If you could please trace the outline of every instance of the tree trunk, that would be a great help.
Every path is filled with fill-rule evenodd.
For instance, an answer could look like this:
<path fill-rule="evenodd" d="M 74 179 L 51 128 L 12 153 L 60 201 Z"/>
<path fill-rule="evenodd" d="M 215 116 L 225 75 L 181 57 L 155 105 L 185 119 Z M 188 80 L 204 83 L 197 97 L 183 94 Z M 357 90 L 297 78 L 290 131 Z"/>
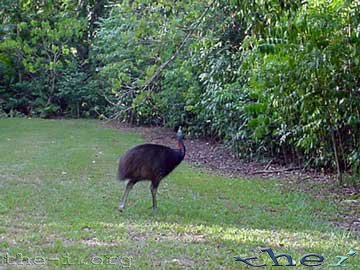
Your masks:
<path fill-rule="evenodd" d="M 337 171 L 337 178 L 340 185 L 342 185 L 342 173 L 340 167 L 338 152 L 336 143 L 336 139 L 335 134 L 336 136 L 335 130 L 332 130 L 331 135 L 333 147 L 334 154 L 336 163 Z"/>

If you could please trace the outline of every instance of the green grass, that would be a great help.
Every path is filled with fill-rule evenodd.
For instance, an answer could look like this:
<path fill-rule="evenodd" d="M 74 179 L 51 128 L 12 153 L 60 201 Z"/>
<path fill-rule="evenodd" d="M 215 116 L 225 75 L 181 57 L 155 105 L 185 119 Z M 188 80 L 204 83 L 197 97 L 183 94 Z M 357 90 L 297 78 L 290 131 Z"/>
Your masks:
<path fill-rule="evenodd" d="M 307 253 L 323 254 L 325 258 L 324 265 L 315 269 L 330 269 L 327 265 L 336 261 L 334 256 L 345 255 L 351 248 L 359 253 L 348 260 L 347 269 L 357 269 L 360 265 L 360 238 L 334 227 L 330 222 L 336 214 L 336 205 L 328 201 L 320 201 L 300 192 L 284 192 L 278 180 L 251 180 L 228 178 L 190 167 L 184 162 L 160 184 L 158 195 L 159 212 L 154 215 L 151 210 L 151 198 L 148 182 L 138 183 L 130 193 L 127 210 L 120 214 L 116 209 L 125 186 L 115 180 L 118 157 L 132 146 L 141 143 L 142 139 L 136 134 L 126 133 L 103 127 L 98 121 L 70 120 L 0 119 L 0 268 L 15 269 L 19 266 L 43 267 L 50 269 L 60 269 L 66 266 L 71 269 L 120 269 L 125 266 L 134 269 L 151 269 L 155 267 L 162 269 L 250 269 L 234 260 L 234 256 L 260 256 L 261 260 L 271 265 L 266 255 L 259 253 L 259 247 L 271 247 L 277 253 L 287 252 L 291 254 L 298 265 L 295 269 L 310 269 L 299 265 L 300 257 Z"/>

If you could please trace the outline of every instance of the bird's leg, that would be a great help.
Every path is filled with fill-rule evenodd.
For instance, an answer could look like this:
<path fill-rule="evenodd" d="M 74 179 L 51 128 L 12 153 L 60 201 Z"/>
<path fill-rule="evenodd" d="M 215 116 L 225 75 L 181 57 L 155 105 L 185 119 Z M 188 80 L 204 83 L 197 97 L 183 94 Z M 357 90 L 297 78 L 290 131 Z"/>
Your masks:
<path fill-rule="evenodd" d="M 122 212 L 125 208 L 126 203 L 128 195 L 130 191 L 134 185 L 134 183 L 132 182 L 128 182 L 122 199 L 119 205 L 118 210 Z"/>
<path fill-rule="evenodd" d="M 157 210 L 157 203 L 156 196 L 158 184 L 156 184 L 152 183 L 150 187 L 152 196 L 153 206 L 152 205 L 153 211 L 155 211 Z"/>

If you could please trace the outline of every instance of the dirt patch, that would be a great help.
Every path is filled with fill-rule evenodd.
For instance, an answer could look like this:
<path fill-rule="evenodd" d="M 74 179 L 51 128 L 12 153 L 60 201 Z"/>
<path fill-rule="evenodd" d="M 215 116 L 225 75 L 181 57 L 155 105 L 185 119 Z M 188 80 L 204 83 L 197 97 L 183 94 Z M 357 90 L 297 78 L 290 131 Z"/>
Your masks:
<path fill-rule="evenodd" d="M 120 243 L 119 243 L 115 241 L 108 242 L 102 241 L 95 237 L 93 238 L 88 238 L 81 241 L 82 244 L 91 247 L 113 247 L 120 246 Z"/>
<path fill-rule="evenodd" d="M 161 234 L 155 237 L 155 241 L 159 242 L 164 241 L 171 241 L 176 240 L 185 243 L 203 243 L 207 242 L 206 236 L 205 234 L 195 233 L 184 233 L 180 234 L 174 233 L 170 233 L 172 234 Z"/>
<path fill-rule="evenodd" d="M 185 256 L 181 256 L 176 258 L 164 260 L 152 260 L 152 265 L 154 268 L 161 267 L 169 267 L 170 265 L 175 268 L 181 267 L 179 268 L 184 269 L 194 269 L 195 265 L 196 262 L 193 260 Z"/>
<path fill-rule="evenodd" d="M 341 187 L 336 184 L 336 180 L 334 175 L 321 173 L 311 170 L 307 171 L 292 167 L 289 168 L 275 162 L 259 163 L 261 162 L 246 162 L 238 158 L 223 145 L 217 142 L 209 140 L 185 137 L 186 153 L 185 160 L 190 164 L 197 167 L 203 167 L 215 173 L 231 177 L 259 178 L 264 179 L 280 179 L 283 183 L 284 189 L 302 191 L 313 195 L 320 198 L 328 198 L 339 203 L 341 210 L 336 218 L 335 224 L 347 230 L 351 231 L 360 232 L 360 199 L 353 200 L 360 192 L 360 186 L 356 187 Z M 123 123 L 114 121 L 104 125 L 124 131 L 140 133 L 144 138 L 146 142 L 160 144 L 175 148 L 176 146 L 176 133 L 171 129 L 155 127 L 136 127 Z"/>

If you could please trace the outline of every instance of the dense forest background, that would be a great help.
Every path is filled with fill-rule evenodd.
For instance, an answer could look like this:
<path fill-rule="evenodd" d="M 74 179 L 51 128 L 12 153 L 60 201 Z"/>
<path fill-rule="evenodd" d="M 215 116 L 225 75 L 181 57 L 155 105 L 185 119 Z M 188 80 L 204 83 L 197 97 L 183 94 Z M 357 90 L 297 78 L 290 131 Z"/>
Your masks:
<path fill-rule="evenodd" d="M 171 127 L 182 124 L 192 135 L 212 137 L 225 142 L 239 157 L 249 159 L 276 158 L 286 163 L 336 171 L 341 181 L 341 174 L 346 171 L 354 175 L 360 172 L 360 0 L 334 0 L 242 0 L 185 1 L 165 0 L 158 1 L 142 0 L 115 1 L 105 0 L 44 0 L 40 1 L 20 0 L 2 0 L 0 6 L 0 114 L 4 116 L 73 117 L 85 117 L 117 119 L 139 124 L 161 125 Z"/>

